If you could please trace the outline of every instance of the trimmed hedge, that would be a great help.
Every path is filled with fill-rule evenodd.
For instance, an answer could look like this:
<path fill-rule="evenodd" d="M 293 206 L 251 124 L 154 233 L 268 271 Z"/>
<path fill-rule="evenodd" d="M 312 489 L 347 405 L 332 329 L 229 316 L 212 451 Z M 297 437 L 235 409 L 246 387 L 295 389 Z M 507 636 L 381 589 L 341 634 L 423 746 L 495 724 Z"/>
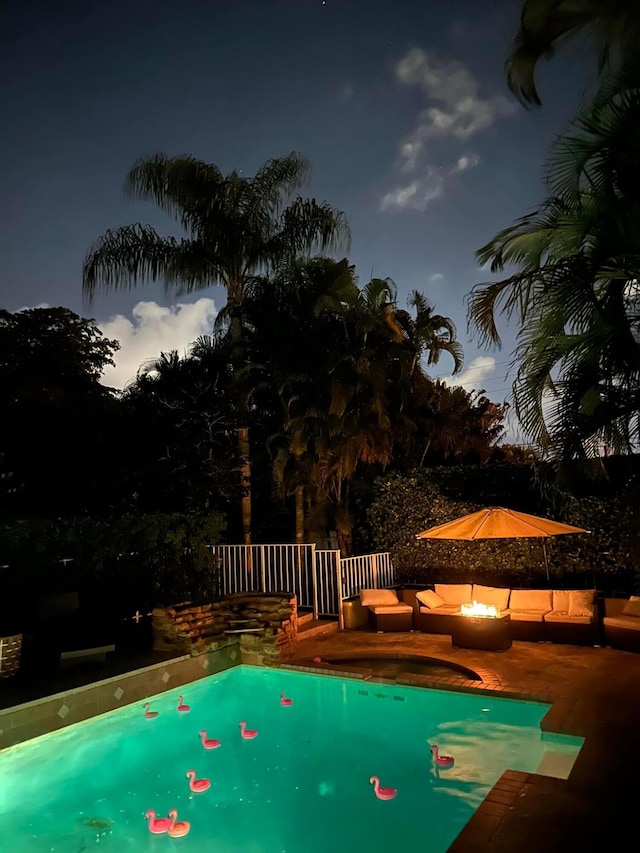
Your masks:
<path fill-rule="evenodd" d="M 604 496 L 586 496 L 579 499 L 566 498 L 563 505 L 554 509 L 542 497 L 531 467 L 524 465 L 494 465 L 420 469 L 407 474 L 393 473 L 376 481 L 374 499 L 368 510 L 368 519 L 376 549 L 390 551 L 400 579 L 404 583 L 473 582 L 510 586 L 547 586 L 541 539 L 513 539 L 462 541 L 436 540 L 417 540 L 415 535 L 426 529 L 489 506 L 502 506 L 551 518 L 588 529 L 590 533 L 545 538 L 552 584 L 561 587 L 596 587 L 606 592 L 633 592 L 632 540 L 634 535 L 634 502 L 628 492 Z"/>

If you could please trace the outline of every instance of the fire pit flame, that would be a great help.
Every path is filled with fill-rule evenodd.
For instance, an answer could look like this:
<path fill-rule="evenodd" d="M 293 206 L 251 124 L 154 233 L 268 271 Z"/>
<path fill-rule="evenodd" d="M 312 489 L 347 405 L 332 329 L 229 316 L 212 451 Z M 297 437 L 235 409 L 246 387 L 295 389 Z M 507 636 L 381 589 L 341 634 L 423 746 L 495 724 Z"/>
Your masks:
<path fill-rule="evenodd" d="M 500 612 L 499 608 L 493 605 L 485 605 L 474 600 L 472 604 L 465 604 L 461 605 L 461 612 L 463 616 L 487 618 L 497 618 L 500 616 Z"/>

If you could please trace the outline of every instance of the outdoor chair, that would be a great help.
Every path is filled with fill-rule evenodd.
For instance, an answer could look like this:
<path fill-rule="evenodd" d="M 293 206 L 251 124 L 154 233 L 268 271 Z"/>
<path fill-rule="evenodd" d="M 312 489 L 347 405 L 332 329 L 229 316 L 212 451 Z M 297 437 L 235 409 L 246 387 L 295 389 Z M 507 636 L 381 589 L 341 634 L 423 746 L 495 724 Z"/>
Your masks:
<path fill-rule="evenodd" d="M 632 596 L 628 599 L 604 599 L 605 614 L 602 621 L 604 633 L 604 637 L 606 644 L 614 648 L 626 651 L 640 652 L 640 596 Z"/>
<path fill-rule="evenodd" d="M 400 602 L 395 591 L 387 589 L 361 589 L 360 594 L 361 605 L 368 608 L 369 613 L 368 617 L 370 627 L 378 633 L 411 631 L 413 627 L 413 609 L 411 605 Z"/>

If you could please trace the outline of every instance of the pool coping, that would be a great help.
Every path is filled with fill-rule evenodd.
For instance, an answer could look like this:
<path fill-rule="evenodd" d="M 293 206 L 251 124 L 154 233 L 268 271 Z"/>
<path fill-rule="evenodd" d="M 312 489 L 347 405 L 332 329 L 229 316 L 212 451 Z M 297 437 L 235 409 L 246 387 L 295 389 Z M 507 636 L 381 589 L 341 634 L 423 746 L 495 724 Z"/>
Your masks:
<path fill-rule="evenodd" d="M 144 701 L 168 691 L 238 665 L 242 662 L 238 643 L 232 642 L 221 648 L 193 656 L 184 654 L 52 694 L 0 709 L 0 752 L 35 738 L 52 733 L 75 723 L 84 721 L 122 707 Z"/>

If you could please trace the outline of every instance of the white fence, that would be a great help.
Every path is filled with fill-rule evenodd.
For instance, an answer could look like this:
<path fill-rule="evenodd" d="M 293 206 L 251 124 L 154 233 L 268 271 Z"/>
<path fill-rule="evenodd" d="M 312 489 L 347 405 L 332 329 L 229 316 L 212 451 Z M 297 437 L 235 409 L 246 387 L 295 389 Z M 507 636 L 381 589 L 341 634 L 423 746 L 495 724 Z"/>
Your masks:
<path fill-rule="evenodd" d="M 220 590 L 222 594 L 250 591 L 272 592 L 285 591 L 295 593 L 299 607 L 313 610 L 314 616 L 337 616 L 343 626 L 342 601 L 358 594 L 362 588 L 382 588 L 395 585 L 395 574 L 389 552 L 342 559 L 338 550 L 317 550 L 315 545 L 306 544 L 302 545 L 283 544 L 279 545 L 234 545 L 212 546 L 212 552 L 220 573 Z"/>

